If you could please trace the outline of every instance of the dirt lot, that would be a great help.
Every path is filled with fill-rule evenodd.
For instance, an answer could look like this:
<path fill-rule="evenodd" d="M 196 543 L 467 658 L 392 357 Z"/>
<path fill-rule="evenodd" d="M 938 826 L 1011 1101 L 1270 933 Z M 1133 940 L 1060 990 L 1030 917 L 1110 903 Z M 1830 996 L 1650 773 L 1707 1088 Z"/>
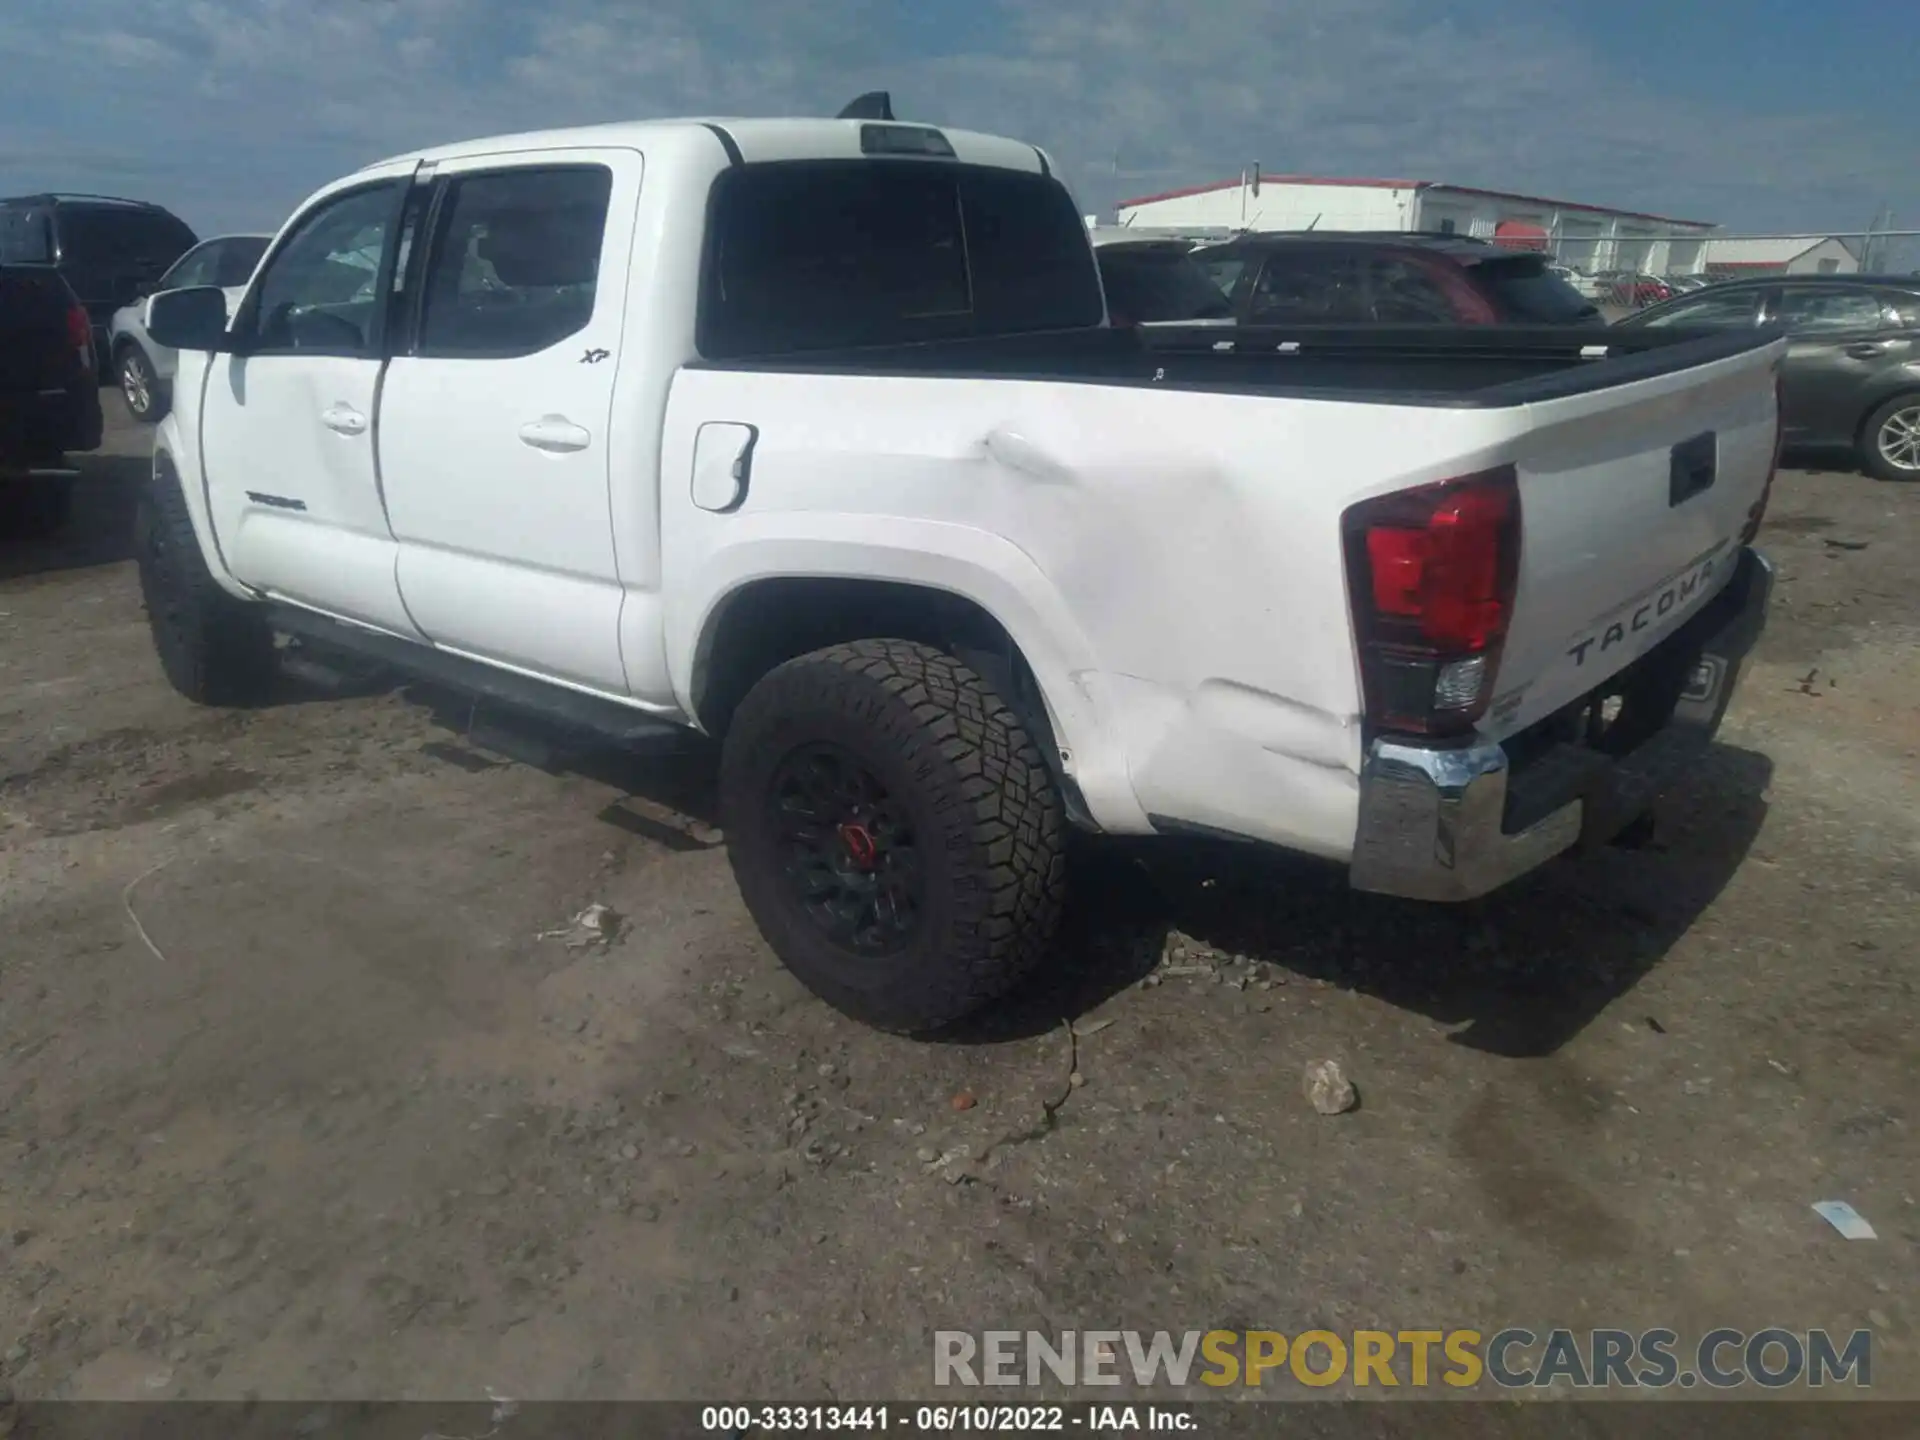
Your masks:
<path fill-rule="evenodd" d="M 1656 846 L 1559 866 L 1476 907 L 1440 912 L 1353 896 L 1318 868 L 1208 851 L 1088 852 L 1080 908 L 1054 980 L 975 1031 L 935 1045 L 876 1036 L 814 1003 L 774 964 L 738 904 L 708 813 L 708 757 L 583 758 L 549 773 L 469 744 L 460 710 L 375 686 L 290 691 L 285 703 L 244 714 L 195 711 L 161 683 L 125 549 L 144 436 L 121 425 L 90 471 L 73 533 L 57 546 L 0 546 L 0 1378 L 23 1396 L 907 1397 L 928 1392 L 935 1328 L 1548 1326 L 1874 1328 L 1876 1391 L 1920 1396 L 1914 945 L 1920 934 L 1920 493 L 1841 473 L 1785 473 L 1765 540 L 1784 572 L 1772 627 L 1711 763 L 1664 807 Z M 1360 1110 L 1326 1119 L 1302 1099 L 1302 1066 L 1337 1056 L 1362 1090 Z M 606 950 L 539 938 L 591 901 L 615 906 L 627 928 Z M 1877 1241 L 1846 1243 L 1808 1208 L 1845 1198 L 1878 1227 Z"/>

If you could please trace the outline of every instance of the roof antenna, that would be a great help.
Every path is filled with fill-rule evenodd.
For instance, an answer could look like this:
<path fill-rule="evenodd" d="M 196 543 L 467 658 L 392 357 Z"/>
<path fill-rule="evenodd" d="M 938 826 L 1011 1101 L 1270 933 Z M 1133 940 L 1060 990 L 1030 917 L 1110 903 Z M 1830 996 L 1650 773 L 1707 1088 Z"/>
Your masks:
<path fill-rule="evenodd" d="M 844 107 L 835 118 L 846 119 L 893 121 L 895 118 L 888 91 L 873 91 L 861 95 Z"/>

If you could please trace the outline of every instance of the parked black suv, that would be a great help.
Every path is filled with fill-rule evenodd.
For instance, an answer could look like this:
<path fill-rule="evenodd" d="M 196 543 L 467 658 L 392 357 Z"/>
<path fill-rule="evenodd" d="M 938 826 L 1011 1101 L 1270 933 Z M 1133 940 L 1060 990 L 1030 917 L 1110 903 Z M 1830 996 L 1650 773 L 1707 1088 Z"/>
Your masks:
<path fill-rule="evenodd" d="M 74 474 L 68 456 L 97 448 L 103 435 L 100 390 L 85 312 L 60 275 L 47 266 L 0 266 L 0 540 L 47 533 L 62 525 L 69 507 Z"/>
<path fill-rule="evenodd" d="M 52 266 L 82 301 L 91 325 L 94 355 L 103 366 L 108 357 L 108 327 L 115 310 L 130 303 L 198 240 L 192 229 L 159 205 L 113 197 L 50 193 L 0 199 L 0 264 Z"/>

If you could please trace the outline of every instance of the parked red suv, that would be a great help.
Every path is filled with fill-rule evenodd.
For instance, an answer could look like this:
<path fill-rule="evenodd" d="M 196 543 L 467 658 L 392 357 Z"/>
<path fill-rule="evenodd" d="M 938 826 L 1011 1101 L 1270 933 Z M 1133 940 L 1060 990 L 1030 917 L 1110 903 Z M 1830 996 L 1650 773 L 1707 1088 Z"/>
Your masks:
<path fill-rule="evenodd" d="M 1161 240 L 1136 246 L 1125 242 L 1102 244 L 1097 250 L 1111 310 L 1120 323 L 1231 321 L 1243 324 L 1603 324 L 1598 308 L 1550 270 L 1548 258 L 1452 235 L 1415 232 L 1277 232 L 1245 236 L 1176 253 Z M 1199 271 L 1212 280 L 1212 288 L 1170 283 L 1163 271 L 1168 264 Z M 1212 296 L 1224 297 L 1226 306 L 1214 309 Z"/>
<path fill-rule="evenodd" d="M 1594 277 L 1602 288 L 1602 294 L 1614 304 L 1634 309 L 1665 302 L 1677 293 L 1675 288 L 1659 277 L 1635 271 L 1604 271 Z"/>

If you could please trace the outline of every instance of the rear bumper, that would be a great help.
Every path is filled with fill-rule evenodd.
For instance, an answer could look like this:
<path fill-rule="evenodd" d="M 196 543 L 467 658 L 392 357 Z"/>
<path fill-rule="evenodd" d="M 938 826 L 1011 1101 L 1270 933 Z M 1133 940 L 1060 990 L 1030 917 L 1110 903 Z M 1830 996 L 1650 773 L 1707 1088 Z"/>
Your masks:
<path fill-rule="evenodd" d="M 1531 763 L 1524 778 L 1516 778 L 1506 747 L 1490 741 L 1450 748 L 1384 739 L 1373 742 L 1363 769 L 1351 882 L 1356 889 L 1433 901 L 1462 901 L 1486 894 L 1579 843 L 1609 839 L 1698 757 L 1715 735 L 1738 680 L 1741 664 L 1763 631 L 1773 576 L 1771 564 L 1749 548 L 1741 553 L 1733 578 L 1705 610 L 1659 649 L 1698 657 L 1688 685 L 1665 726 L 1627 754 L 1612 758 L 1569 744 Z"/>

